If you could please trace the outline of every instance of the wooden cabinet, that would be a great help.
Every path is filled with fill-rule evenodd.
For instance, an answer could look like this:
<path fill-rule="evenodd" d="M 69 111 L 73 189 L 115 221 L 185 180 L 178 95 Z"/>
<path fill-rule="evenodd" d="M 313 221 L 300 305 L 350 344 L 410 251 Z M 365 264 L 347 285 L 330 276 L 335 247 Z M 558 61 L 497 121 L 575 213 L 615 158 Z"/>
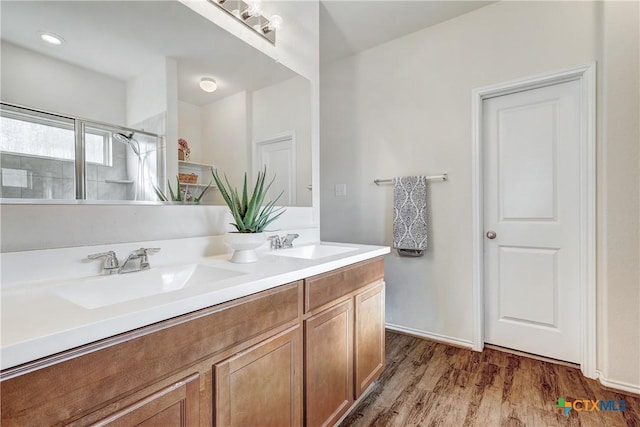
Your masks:
<path fill-rule="evenodd" d="M 384 304 L 383 259 L 378 257 L 297 282 L 278 287 L 151 325 L 0 372 L 1 426 L 93 425 L 194 426 L 322 426 L 335 424 L 380 374 L 384 366 Z"/>
<path fill-rule="evenodd" d="M 355 398 L 359 398 L 374 380 L 378 378 L 384 369 L 385 361 L 385 345 L 384 282 L 380 282 L 372 288 L 356 295 L 355 302 L 354 352 Z"/>
<path fill-rule="evenodd" d="M 334 425 L 351 408 L 353 404 L 379 376 L 384 368 L 384 303 L 383 260 L 378 258 L 305 279 L 305 329 L 305 419 L 307 427 L 326 426 Z"/>
<path fill-rule="evenodd" d="M 302 282 L 295 282 L 152 325 L 3 372 L 0 384 L 1 426 L 53 425 L 66 424 L 86 425 L 108 419 L 125 408 L 143 407 L 149 396 L 155 396 L 194 373 L 200 377 L 199 394 L 200 425 L 212 425 L 212 397 L 211 367 L 219 362 L 256 345 L 300 323 Z M 147 413 L 152 409 L 141 409 L 137 413 Z"/>
<path fill-rule="evenodd" d="M 145 398 L 95 423 L 96 426 L 142 426 L 146 427 L 155 426 L 170 426 L 183 427 L 199 425 L 199 375 L 195 373 L 187 378 L 160 390 Z"/>
<path fill-rule="evenodd" d="M 234 426 L 240 427 L 251 426 L 273 427 L 300 426 L 302 422 L 302 371 L 301 330 L 298 325 L 289 330 L 215 365 L 215 384 L 214 399 L 215 425 L 219 427 Z"/>
<path fill-rule="evenodd" d="M 353 379 L 352 370 L 353 305 L 351 300 L 348 300 L 305 320 L 305 335 L 306 339 L 305 350 L 306 386 L 306 427 L 326 426 L 335 424 L 353 403 L 352 384 Z"/>

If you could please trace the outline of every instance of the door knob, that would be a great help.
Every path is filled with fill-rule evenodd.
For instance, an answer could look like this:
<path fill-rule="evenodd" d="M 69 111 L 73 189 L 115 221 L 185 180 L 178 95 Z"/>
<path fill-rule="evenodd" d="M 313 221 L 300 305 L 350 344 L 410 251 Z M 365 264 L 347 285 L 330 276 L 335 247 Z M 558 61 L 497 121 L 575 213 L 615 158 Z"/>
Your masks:
<path fill-rule="evenodd" d="M 492 240 L 496 238 L 497 236 L 496 232 L 491 230 L 489 230 L 486 234 L 486 236 L 487 238 Z"/>

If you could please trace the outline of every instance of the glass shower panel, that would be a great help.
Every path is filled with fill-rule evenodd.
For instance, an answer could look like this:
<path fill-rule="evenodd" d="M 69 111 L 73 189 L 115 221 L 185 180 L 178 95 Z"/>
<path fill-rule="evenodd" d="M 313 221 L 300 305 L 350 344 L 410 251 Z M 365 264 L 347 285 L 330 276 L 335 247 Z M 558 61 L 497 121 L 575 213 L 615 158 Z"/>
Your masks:
<path fill-rule="evenodd" d="M 74 120 L 49 114 L 2 105 L 0 109 L 0 182 L 0 197 L 5 198 L 38 199 L 75 199 L 75 143 Z"/>
<path fill-rule="evenodd" d="M 120 201 L 124 200 L 141 201 L 150 201 L 157 200 L 151 183 L 156 181 L 155 176 L 156 170 L 158 138 L 154 136 L 118 127 L 91 123 L 85 123 L 84 130 L 86 166 L 86 200 L 107 200 Z"/>

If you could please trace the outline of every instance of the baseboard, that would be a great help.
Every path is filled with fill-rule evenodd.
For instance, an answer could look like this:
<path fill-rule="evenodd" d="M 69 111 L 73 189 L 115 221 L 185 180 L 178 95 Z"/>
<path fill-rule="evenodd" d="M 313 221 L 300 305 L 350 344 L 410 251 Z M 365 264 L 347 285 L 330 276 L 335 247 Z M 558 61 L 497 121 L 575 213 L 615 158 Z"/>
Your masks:
<path fill-rule="evenodd" d="M 435 333 L 419 330 L 412 328 L 386 323 L 385 325 L 386 329 L 400 333 L 443 343 L 472 350 L 473 344 L 471 340 L 464 340 Z"/>
<path fill-rule="evenodd" d="M 610 380 L 605 377 L 600 371 L 597 371 L 598 380 L 604 387 L 623 392 L 638 395 L 640 396 L 640 385 L 636 385 L 624 382 L 614 380 Z"/>

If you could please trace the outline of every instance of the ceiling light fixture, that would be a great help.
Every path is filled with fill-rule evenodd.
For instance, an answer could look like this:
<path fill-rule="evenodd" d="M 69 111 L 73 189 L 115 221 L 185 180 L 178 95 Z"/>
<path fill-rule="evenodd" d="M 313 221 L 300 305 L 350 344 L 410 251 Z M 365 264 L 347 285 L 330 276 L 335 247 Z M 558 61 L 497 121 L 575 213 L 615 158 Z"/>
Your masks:
<path fill-rule="evenodd" d="M 208 77 L 202 77 L 200 81 L 200 88 L 204 91 L 209 93 L 213 92 L 217 89 L 217 85 L 216 81 L 212 78 Z"/>
<path fill-rule="evenodd" d="M 40 38 L 45 42 L 49 44 L 58 46 L 63 44 L 65 40 L 61 37 L 57 35 L 52 33 L 43 32 L 41 33 L 40 34 Z"/>
<path fill-rule="evenodd" d="M 262 15 L 262 5 L 260 0 L 242 1 L 244 0 L 208 0 L 212 3 L 216 5 L 245 25 L 270 42 L 275 45 L 276 37 L 276 31 L 281 28 L 283 20 L 280 16 L 274 15 L 268 19 Z"/>

